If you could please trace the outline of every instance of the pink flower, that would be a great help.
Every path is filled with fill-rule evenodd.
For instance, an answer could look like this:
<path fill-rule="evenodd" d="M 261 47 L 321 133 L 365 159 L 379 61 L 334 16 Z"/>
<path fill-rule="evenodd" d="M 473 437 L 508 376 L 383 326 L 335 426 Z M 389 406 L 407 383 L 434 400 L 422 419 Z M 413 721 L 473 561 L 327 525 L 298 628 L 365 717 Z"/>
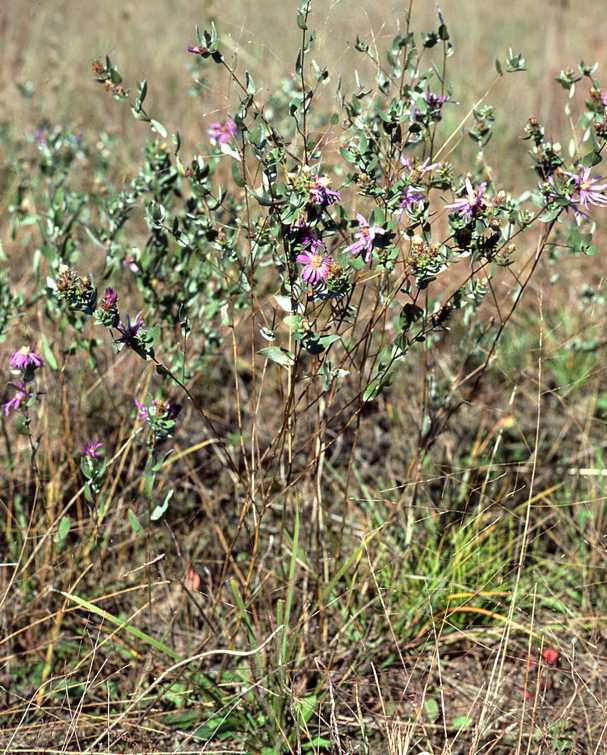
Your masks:
<path fill-rule="evenodd" d="M 380 226 L 371 226 L 365 218 L 358 212 L 356 218 L 359 224 L 360 228 L 355 234 L 356 242 L 345 249 L 355 257 L 364 252 L 364 261 L 368 264 L 371 260 L 371 256 L 376 236 L 385 234 L 385 230 Z"/>
<path fill-rule="evenodd" d="M 453 211 L 461 216 L 465 216 L 471 218 L 486 207 L 486 201 L 484 198 L 487 186 L 486 182 L 481 183 L 478 189 L 474 190 L 470 180 L 467 176 L 465 182 L 466 196 L 458 199 L 453 203 L 446 205 L 446 208 Z"/>
<path fill-rule="evenodd" d="M 3 404 L 2 408 L 4 416 L 8 417 L 11 413 L 20 409 L 21 405 L 29 399 L 31 395 L 24 382 L 20 382 L 15 385 L 16 391 L 12 399 Z"/>
<path fill-rule="evenodd" d="M 99 305 L 101 309 L 110 310 L 114 308 L 118 300 L 118 296 L 114 289 L 110 287 L 105 289 L 104 296 Z"/>
<path fill-rule="evenodd" d="M 218 122 L 211 123 L 208 128 L 208 134 L 212 144 L 226 144 L 236 135 L 237 129 L 235 122 L 230 119 L 228 119 L 222 123 Z"/>
<path fill-rule="evenodd" d="M 99 452 L 103 444 L 97 441 L 92 441 L 85 444 L 82 451 L 82 456 L 90 459 L 94 460 L 98 459 L 100 455 Z"/>
<path fill-rule="evenodd" d="M 322 253 L 324 249 L 322 242 L 317 241 L 313 241 L 310 250 L 298 255 L 295 260 L 304 266 L 301 277 L 308 284 L 315 285 L 328 278 L 331 265 L 333 261 L 331 257 Z"/>
<path fill-rule="evenodd" d="M 591 209 L 590 205 L 597 206 L 607 206 L 607 198 L 602 192 L 607 189 L 607 183 L 599 183 L 604 180 L 602 177 L 590 178 L 590 168 L 580 166 L 578 173 L 565 172 L 565 175 L 569 176 L 572 182 L 574 189 L 571 199 L 576 218 L 576 222 L 579 224 L 583 218 L 587 216 L 587 212 Z M 583 210 L 580 209 L 580 204 Z"/>
<path fill-rule="evenodd" d="M 147 421 L 149 417 L 148 407 L 142 402 L 141 402 L 134 398 L 134 402 L 137 409 L 137 418 L 142 421 Z"/>
<path fill-rule="evenodd" d="M 12 369 L 19 370 L 25 370 L 29 369 L 34 370 L 42 367 L 44 363 L 40 355 L 31 350 L 26 345 L 12 354 L 9 360 L 9 365 Z"/>
<path fill-rule="evenodd" d="M 202 55 L 208 52 L 208 48 L 205 47 L 195 46 L 192 45 L 187 47 L 187 52 L 193 54 Z"/>

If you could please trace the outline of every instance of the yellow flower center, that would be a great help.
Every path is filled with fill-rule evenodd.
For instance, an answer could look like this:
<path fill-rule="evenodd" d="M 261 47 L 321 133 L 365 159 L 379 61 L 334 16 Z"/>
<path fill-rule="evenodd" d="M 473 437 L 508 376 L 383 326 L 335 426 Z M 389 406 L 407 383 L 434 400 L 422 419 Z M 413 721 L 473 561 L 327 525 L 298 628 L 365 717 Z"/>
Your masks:
<path fill-rule="evenodd" d="M 310 256 L 310 259 L 309 264 L 312 268 L 317 269 L 321 267 L 323 263 L 323 256 L 319 254 L 314 254 Z"/>

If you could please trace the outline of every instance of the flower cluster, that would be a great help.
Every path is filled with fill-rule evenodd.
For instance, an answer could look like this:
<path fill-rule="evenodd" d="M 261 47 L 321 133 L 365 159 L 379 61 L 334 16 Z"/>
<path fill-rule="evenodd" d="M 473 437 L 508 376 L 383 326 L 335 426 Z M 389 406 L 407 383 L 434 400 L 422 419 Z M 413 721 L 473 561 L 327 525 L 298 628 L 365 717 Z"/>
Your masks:
<path fill-rule="evenodd" d="M 313 203 L 321 207 L 327 207 L 335 204 L 341 201 L 341 193 L 330 188 L 330 179 L 326 176 L 319 176 L 310 188 L 310 196 Z"/>
<path fill-rule="evenodd" d="M 118 300 L 118 296 L 112 287 L 107 287 L 103 297 L 98 303 L 98 307 L 95 311 L 94 316 L 97 323 L 109 328 L 114 328 L 118 326 L 120 316 L 117 305 Z"/>
<path fill-rule="evenodd" d="M 114 289 L 110 287 L 106 288 L 103 298 L 98 302 L 97 291 L 88 276 L 80 277 L 77 272 L 63 265 L 55 283 L 58 299 L 73 309 L 82 311 L 88 314 L 93 314 L 96 322 L 109 329 L 116 329 L 120 336 L 114 340 L 114 346 L 118 352 L 126 346 L 134 351 L 143 359 L 148 359 L 154 356 L 154 335 L 145 328 L 142 312 L 137 314 L 133 322 L 128 314 L 125 319 L 121 319 L 118 307 L 118 295 Z"/>
<path fill-rule="evenodd" d="M 26 408 L 36 399 L 38 394 L 29 388 L 35 378 L 35 372 L 44 366 L 44 362 L 41 356 L 27 346 L 24 346 L 12 353 L 9 359 L 9 367 L 13 372 L 20 373 L 20 378 L 14 383 L 8 383 L 14 390 L 13 397 L 3 404 L 2 408 L 4 416 L 8 416 L 12 413 Z"/>
<path fill-rule="evenodd" d="M 153 438 L 157 442 L 164 440 L 169 437 L 176 423 L 176 419 L 181 411 L 181 405 L 169 399 L 156 398 L 149 402 L 144 402 L 134 399 L 134 403 L 137 410 L 137 419 L 147 424 L 151 429 Z"/>
<path fill-rule="evenodd" d="M 106 464 L 103 458 L 102 445 L 101 441 L 90 441 L 86 443 L 82 449 L 80 461 L 80 468 L 85 479 L 84 493 L 87 500 L 92 503 L 101 491 L 102 486 L 105 476 L 106 468 Z"/>
<path fill-rule="evenodd" d="M 59 274 L 56 281 L 56 287 L 58 298 L 72 309 L 84 312 L 88 314 L 92 314 L 95 308 L 97 299 L 97 292 L 89 276 L 80 276 L 72 269 L 66 265 L 59 266 Z"/>

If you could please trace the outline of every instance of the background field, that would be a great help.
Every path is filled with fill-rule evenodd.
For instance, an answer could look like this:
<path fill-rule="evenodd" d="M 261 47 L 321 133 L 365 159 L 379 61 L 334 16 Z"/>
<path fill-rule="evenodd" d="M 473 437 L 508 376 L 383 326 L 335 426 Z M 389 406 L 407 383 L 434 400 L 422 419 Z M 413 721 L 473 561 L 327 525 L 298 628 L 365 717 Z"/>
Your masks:
<path fill-rule="evenodd" d="M 135 533 L 127 516 L 142 491 L 142 454 L 126 442 L 134 424 L 129 397 L 153 380 L 153 370 L 104 344 L 100 375 L 83 358 L 53 374 L 40 416 L 42 485 L 34 491 L 28 446 L 3 418 L 0 463 L 0 743 L 5 752 L 82 752 L 93 743 L 98 752 L 191 752 L 490 753 L 601 753 L 607 746 L 607 703 L 605 462 L 607 402 L 603 234 L 597 256 L 544 261 L 506 333 L 486 380 L 427 456 L 418 457 L 418 423 L 424 388 L 423 369 L 414 364 L 327 460 L 324 473 L 325 525 L 313 519 L 314 480 L 291 490 L 266 523 L 253 555 L 248 531 L 231 540 L 242 513 L 230 496 L 229 480 L 206 446 L 202 428 L 188 406 L 174 440 L 181 461 L 164 469 L 162 485 L 179 487 L 181 499 L 162 524 Z M 179 130 L 189 153 L 201 148 L 209 121 L 227 114 L 237 99 L 226 78 L 210 76 L 200 98 L 187 96 L 193 78 L 185 48 L 193 39 L 193 27 L 215 18 L 240 64 L 254 73 L 259 89 L 272 93 L 292 72 L 296 45 L 295 2 L 52 0 L 6 0 L 0 7 L 0 123 L 8 136 L 0 145 L 0 234 L 14 290 L 28 292 L 36 237 L 11 235 L 7 211 L 16 196 L 7 146 L 45 122 L 65 124 L 94 143 L 103 131 L 119 137 L 109 158 L 117 183 L 133 178 L 149 133 L 92 81 L 90 64 L 109 53 L 129 81 L 150 80 L 149 107 L 171 131 Z M 495 133 L 485 152 L 503 184 L 515 191 L 531 180 L 522 131 L 528 117 L 536 114 L 565 145 L 569 137 L 564 91 L 553 82 L 561 68 L 598 60 L 601 78 L 607 45 L 597 2 L 443 0 L 442 6 L 456 48 L 450 76 L 465 110 L 483 94 L 494 76 L 493 60 L 512 47 L 526 56 L 528 72 L 501 80 L 488 99 L 499 109 Z M 332 80 L 325 93 L 327 111 L 335 108 L 334 83 L 352 80 L 360 59 L 352 49 L 357 33 L 381 49 L 393 38 L 404 3 L 325 0 L 316 3 L 313 22 L 319 33 L 314 56 L 329 67 Z M 115 477 L 107 482 L 112 508 L 101 533 L 81 496 L 77 451 L 90 437 L 100 437 L 109 453 L 120 450 Z M 195 380 L 197 395 L 227 432 L 233 400 L 220 366 Z M 20 332 L 43 332 L 58 359 L 67 342 L 32 312 L 19 321 L 0 349 L 4 365 Z M 461 368 L 457 326 L 431 358 L 444 380 Z M 286 606 L 292 611 L 288 653 L 270 643 L 255 655 L 239 655 L 263 644 L 285 617 Z M 433 2 L 413 2 L 415 29 L 431 28 L 436 11 Z M 67 541 L 56 537 L 59 516 L 69 502 L 72 525 Z M 211 655 L 183 671 L 179 659 L 222 648 L 236 655 Z M 269 720 L 288 721 L 292 729 L 268 742 Z M 211 677 L 230 703 L 198 694 Z M 515 282 L 504 276 L 497 291 L 508 302 Z M 94 269 L 95 248 L 83 244 L 82 258 Z M 469 160 L 473 148 L 464 140 L 455 160 Z M 248 715 L 246 737 L 234 710 Z M 532 249 L 522 249 L 521 266 Z"/>

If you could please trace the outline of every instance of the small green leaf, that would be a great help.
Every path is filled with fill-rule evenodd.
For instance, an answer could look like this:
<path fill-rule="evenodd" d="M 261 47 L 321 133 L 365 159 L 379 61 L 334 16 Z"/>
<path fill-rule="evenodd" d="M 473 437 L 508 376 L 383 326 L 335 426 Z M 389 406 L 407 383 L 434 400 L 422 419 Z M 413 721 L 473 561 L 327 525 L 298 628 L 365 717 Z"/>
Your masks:
<path fill-rule="evenodd" d="M 239 169 L 238 163 L 235 159 L 231 164 L 232 168 L 232 177 L 235 184 L 241 188 L 245 186 L 245 181 Z"/>
<path fill-rule="evenodd" d="M 314 738 L 308 742 L 302 745 L 301 749 L 305 752 L 306 751 L 311 750 L 315 751 L 319 748 L 327 749 L 334 747 L 334 742 L 324 737 L 319 736 Z"/>
<path fill-rule="evenodd" d="M 129 508 L 127 514 L 128 519 L 132 529 L 135 534 L 138 535 L 143 534 L 144 530 L 132 508 Z"/>
<path fill-rule="evenodd" d="M 63 543 L 69 533 L 71 526 L 71 519 L 69 515 L 64 515 L 61 519 L 59 523 L 57 531 L 54 538 L 56 543 L 61 544 Z"/>
<path fill-rule="evenodd" d="M 164 125 L 157 121 L 158 120 L 151 119 L 150 124 L 153 131 L 157 133 L 163 138 L 167 138 L 168 133 Z"/>
<path fill-rule="evenodd" d="M 582 164 L 586 167 L 592 167 L 598 164 L 602 161 L 602 157 L 598 152 L 593 150 L 584 156 L 582 160 Z"/>
<path fill-rule="evenodd" d="M 382 381 L 380 377 L 377 377 L 369 383 L 363 394 L 363 401 L 368 402 L 374 400 L 380 392 L 382 387 Z"/>
<path fill-rule="evenodd" d="M 434 698 L 426 698 L 424 704 L 424 708 L 427 716 L 430 722 L 434 723 L 438 719 L 439 715 L 439 706 L 437 702 Z"/>
<path fill-rule="evenodd" d="M 22 414 L 21 414 L 16 417 L 15 422 L 15 428 L 18 433 L 24 435 L 29 435 L 29 422 L 27 418 Z"/>
<path fill-rule="evenodd" d="M 41 347 L 43 355 L 48 366 L 53 370 L 58 370 L 58 364 L 56 359 L 53 353 L 47 338 L 45 334 L 41 334 L 40 339 Z"/>
<path fill-rule="evenodd" d="M 141 109 L 147 94 L 147 81 L 142 79 L 138 86 L 138 95 L 135 104 L 135 109 L 138 113 Z"/>
<path fill-rule="evenodd" d="M 262 348 L 258 353 L 273 362 L 285 367 L 289 367 L 293 365 L 295 360 L 293 354 L 286 350 L 276 346 Z"/>
<path fill-rule="evenodd" d="M 334 334 L 330 334 L 332 335 L 323 336 L 318 339 L 318 343 L 325 349 L 326 349 L 331 345 L 341 339 L 341 336 Z"/>
<path fill-rule="evenodd" d="M 301 325 L 303 321 L 303 317 L 300 315 L 287 315 L 282 321 L 292 330 L 297 330 Z"/>
<path fill-rule="evenodd" d="M 301 725 L 306 725 L 310 720 L 316 711 L 319 701 L 317 695 L 310 695 L 302 698 L 295 699 L 294 703 L 296 716 L 298 719 Z"/>
<path fill-rule="evenodd" d="M 461 730 L 469 728 L 472 724 L 472 720 L 469 716 L 465 715 L 461 715 L 452 720 L 452 728 L 456 729 Z"/>
<path fill-rule="evenodd" d="M 169 503 L 174 493 L 174 490 L 170 490 L 166 495 L 162 504 L 155 507 L 150 516 L 152 521 L 156 521 L 160 519 L 166 512 L 168 508 Z"/>

